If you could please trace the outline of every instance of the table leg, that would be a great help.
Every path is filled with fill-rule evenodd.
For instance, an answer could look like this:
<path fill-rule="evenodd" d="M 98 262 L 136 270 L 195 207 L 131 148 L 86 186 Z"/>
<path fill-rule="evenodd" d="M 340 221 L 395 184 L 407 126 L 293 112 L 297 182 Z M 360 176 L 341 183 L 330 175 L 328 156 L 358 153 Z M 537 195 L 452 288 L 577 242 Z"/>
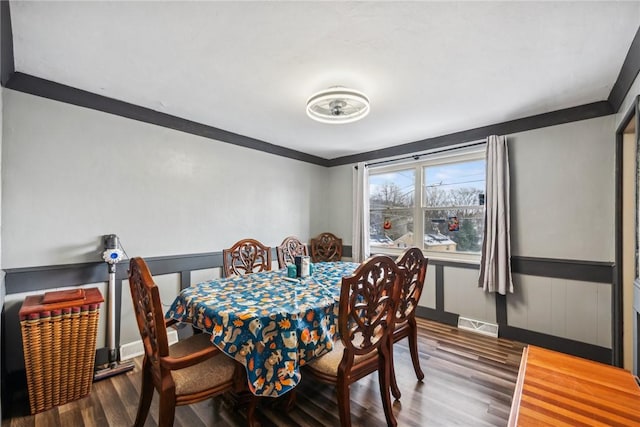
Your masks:
<path fill-rule="evenodd" d="M 247 413 L 247 423 L 249 427 L 260 427 L 260 423 L 256 419 L 255 414 L 258 401 L 260 398 L 256 396 L 248 389 L 246 371 L 244 366 L 240 363 L 236 363 L 234 374 L 234 384 L 233 391 L 226 393 L 227 396 L 231 404 L 237 409 L 246 407 Z"/>

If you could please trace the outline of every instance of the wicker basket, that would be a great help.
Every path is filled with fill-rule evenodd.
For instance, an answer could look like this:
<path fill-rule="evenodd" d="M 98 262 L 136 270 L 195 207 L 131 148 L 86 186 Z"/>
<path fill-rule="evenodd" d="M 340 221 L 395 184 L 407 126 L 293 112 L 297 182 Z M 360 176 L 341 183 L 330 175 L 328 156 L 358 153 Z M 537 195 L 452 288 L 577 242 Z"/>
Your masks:
<path fill-rule="evenodd" d="M 25 364 L 31 414 L 35 414 L 83 397 L 90 393 L 93 377 L 96 343 L 96 334 L 99 316 L 99 306 L 104 299 L 97 288 L 69 291 L 50 292 L 43 295 L 34 295 L 26 298 L 19 313 L 20 317 Z"/>

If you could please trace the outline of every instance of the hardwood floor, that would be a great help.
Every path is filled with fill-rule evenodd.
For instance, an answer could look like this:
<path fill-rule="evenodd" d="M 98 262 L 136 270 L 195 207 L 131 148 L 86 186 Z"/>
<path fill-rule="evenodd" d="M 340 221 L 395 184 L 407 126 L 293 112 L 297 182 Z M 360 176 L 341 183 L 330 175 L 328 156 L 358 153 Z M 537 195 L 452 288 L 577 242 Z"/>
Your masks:
<path fill-rule="evenodd" d="M 397 378 L 402 394 L 401 400 L 394 403 L 394 412 L 400 426 L 506 426 L 523 347 L 522 343 L 488 337 L 431 321 L 419 320 L 419 346 L 422 368 L 425 374 L 424 383 L 417 382 L 411 361 L 406 339 L 397 343 L 394 348 Z M 12 417 L 2 421 L 2 427 L 64 427 L 68 426 L 111 427 L 132 426 L 136 414 L 140 383 L 138 358 L 136 370 L 94 383 L 90 394 L 84 398 L 33 416 L 28 415 L 28 402 L 21 408 L 16 405 L 3 409 L 3 414 Z M 339 426 L 335 389 L 330 386 L 303 380 L 298 387 L 296 408 L 287 413 L 278 400 L 264 399 L 259 406 L 256 417 L 262 426 Z M 177 407 L 174 426 L 179 427 L 216 426 L 246 426 L 245 410 L 235 408 L 228 398 L 220 397 L 193 405 Z M 373 374 L 351 386 L 352 422 L 354 426 L 385 426 L 385 421 L 378 386 L 377 375 Z M 158 402 L 156 393 L 145 426 L 157 426 Z"/>

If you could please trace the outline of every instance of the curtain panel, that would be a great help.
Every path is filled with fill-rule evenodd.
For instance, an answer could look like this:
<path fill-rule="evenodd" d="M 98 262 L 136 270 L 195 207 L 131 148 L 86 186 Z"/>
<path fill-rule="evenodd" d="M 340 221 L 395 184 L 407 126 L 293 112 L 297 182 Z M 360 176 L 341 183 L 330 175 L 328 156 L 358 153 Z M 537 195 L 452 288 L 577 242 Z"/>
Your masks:
<path fill-rule="evenodd" d="M 510 233 L 510 188 L 508 150 L 506 136 L 500 136 L 492 135 L 487 138 L 486 159 L 486 192 L 484 237 L 481 256 L 480 273 L 478 285 L 488 292 L 497 292 L 505 296 L 507 292 L 513 293 L 513 284 L 511 268 Z"/>
<path fill-rule="evenodd" d="M 370 253 L 369 242 L 369 225 L 370 221 L 369 214 L 369 182 L 368 169 L 365 162 L 359 162 L 354 172 L 354 205 L 352 223 L 352 228 L 353 232 L 352 239 L 352 257 L 354 262 L 362 262 L 369 257 Z"/>

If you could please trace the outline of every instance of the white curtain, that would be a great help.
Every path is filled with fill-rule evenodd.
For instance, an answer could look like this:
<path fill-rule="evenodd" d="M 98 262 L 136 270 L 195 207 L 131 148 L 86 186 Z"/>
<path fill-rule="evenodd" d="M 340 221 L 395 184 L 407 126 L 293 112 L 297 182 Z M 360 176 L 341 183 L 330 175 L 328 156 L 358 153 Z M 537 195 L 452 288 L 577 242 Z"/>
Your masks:
<path fill-rule="evenodd" d="M 510 257 L 510 204 L 509 193 L 510 189 L 508 151 L 506 137 L 493 135 L 487 138 L 486 159 L 486 185 L 485 224 L 479 280 L 479 286 L 488 292 L 497 292 L 504 295 L 508 292 L 513 293 L 513 286 Z"/>
<path fill-rule="evenodd" d="M 370 256 L 369 242 L 369 185 L 368 168 L 364 162 L 359 162 L 354 173 L 354 203 L 352 227 L 353 232 L 352 241 L 352 257 L 354 262 L 362 262 Z"/>

